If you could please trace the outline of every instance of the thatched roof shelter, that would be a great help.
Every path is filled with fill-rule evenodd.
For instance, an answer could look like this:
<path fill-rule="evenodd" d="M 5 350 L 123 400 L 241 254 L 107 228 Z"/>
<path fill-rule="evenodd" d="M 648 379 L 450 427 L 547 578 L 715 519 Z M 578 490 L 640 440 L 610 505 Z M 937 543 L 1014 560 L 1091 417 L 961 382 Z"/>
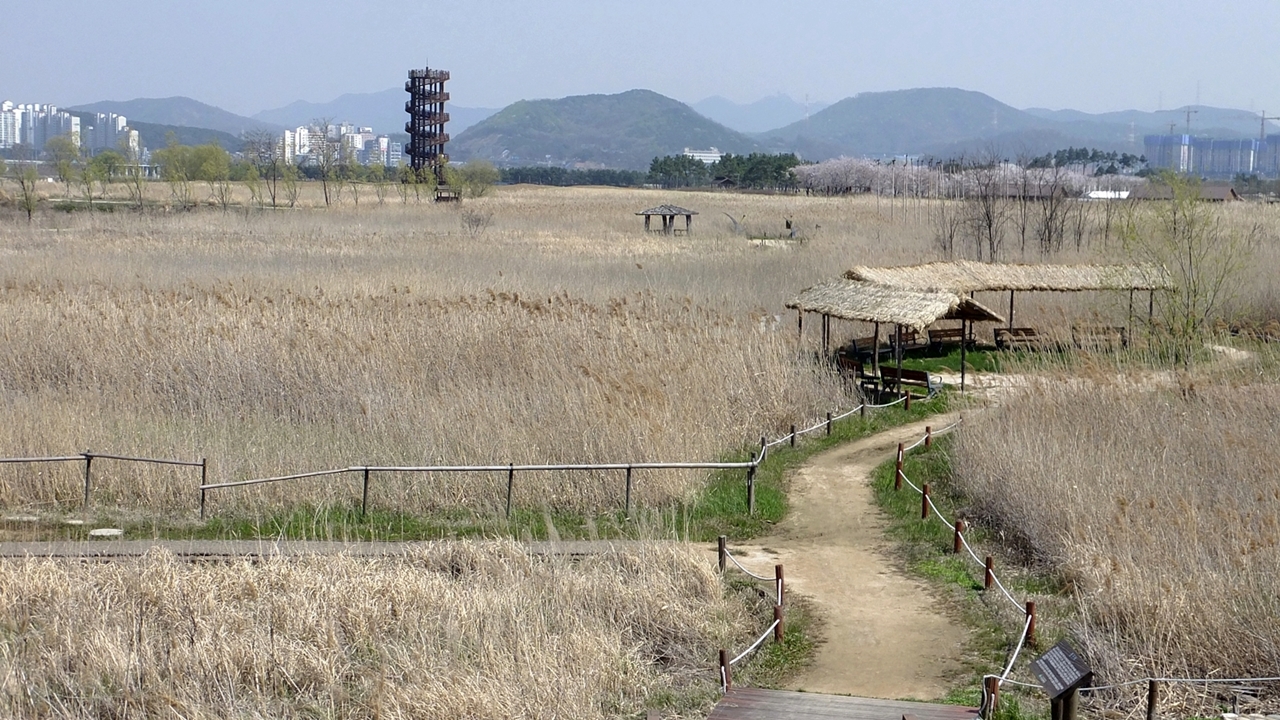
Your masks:
<path fill-rule="evenodd" d="M 911 266 L 881 267 L 857 266 L 845 273 L 847 279 L 918 291 L 939 290 L 961 293 L 980 291 L 1035 291 L 1072 292 L 1096 290 L 1170 290 L 1173 286 L 1165 269 L 1150 265 L 1062 265 L 1040 264 L 998 264 L 967 261 L 949 262 L 937 262 Z"/>
<path fill-rule="evenodd" d="M 683 232 L 687 233 L 691 232 L 692 216 L 699 214 L 698 212 L 674 205 L 665 204 L 655 207 L 640 211 L 634 214 L 644 217 L 645 231 L 651 231 L 651 217 L 658 217 L 662 219 L 661 233 L 670 234 L 681 232 L 675 226 L 675 217 L 684 216 L 685 220 L 685 226 Z"/>
<path fill-rule="evenodd" d="M 947 291 L 921 291 L 889 287 L 866 282 L 842 279 L 813 286 L 803 291 L 795 298 L 786 304 L 787 308 L 848 320 L 899 325 L 910 327 L 922 332 L 939 319 L 975 321 L 1005 322 L 1003 317 L 972 299 Z"/>

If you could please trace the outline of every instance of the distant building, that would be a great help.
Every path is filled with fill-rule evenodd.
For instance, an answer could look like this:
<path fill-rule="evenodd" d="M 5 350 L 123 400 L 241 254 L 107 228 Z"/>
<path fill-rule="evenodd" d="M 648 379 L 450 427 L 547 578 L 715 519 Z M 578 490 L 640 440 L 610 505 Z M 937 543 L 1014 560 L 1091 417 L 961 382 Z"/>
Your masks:
<path fill-rule="evenodd" d="M 694 150 L 686 147 L 683 152 L 683 155 L 699 160 L 708 165 L 713 164 L 720 161 L 724 154 L 716 148 L 712 147 L 708 150 Z"/>
<path fill-rule="evenodd" d="M 1272 135 L 1264 139 L 1223 139 L 1185 135 L 1149 135 L 1144 137 L 1144 147 L 1149 167 L 1205 177 L 1233 177 L 1239 174 L 1251 175 L 1255 174 L 1273 177 L 1280 175 L 1280 159 L 1277 155 L 1280 148 L 1280 135 Z"/>
<path fill-rule="evenodd" d="M 113 149 L 120 145 L 122 138 L 128 143 L 126 135 L 128 131 L 126 117 L 112 113 L 105 114 L 97 113 L 94 117 L 92 126 L 84 130 L 82 138 L 82 145 L 91 152 L 96 152 L 107 149 Z"/>
<path fill-rule="evenodd" d="M 14 145 L 18 143 L 18 121 L 17 116 L 14 110 L 14 104 L 9 101 L 4 101 L 0 106 L 0 149 L 11 149 Z"/>
<path fill-rule="evenodd" d="M 7 101 L 2 104 L 7 110 L 0 111 L 0 126 L 12 128 L 4 137 L 13 139 L 6 145 L 4 140 L 0 138 L 0 147 L 11 148 L 16 144 L 21 144 L 36 150 L 43 150 L 49 139 L 60 136 L 67 136 L 77 145 L 81 143 L 80 121 L 78 117 L 59 110 L 55 105 L 27 104 L 16 105 Z"/>

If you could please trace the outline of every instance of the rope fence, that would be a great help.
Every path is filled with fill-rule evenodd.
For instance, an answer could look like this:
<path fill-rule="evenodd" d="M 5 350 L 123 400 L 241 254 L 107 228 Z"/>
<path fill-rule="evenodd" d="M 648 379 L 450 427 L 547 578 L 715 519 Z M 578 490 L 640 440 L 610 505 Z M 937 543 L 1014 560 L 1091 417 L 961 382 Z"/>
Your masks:
<path fill-rule="evenodd" d="M 756 580 L 773 583 L 775 587 L 773 621 L 756 640 L 735 657 L 729 659 L 728 651 L 724 649 L 719 650 L 719 669 L 722 692 L 727 692 L 732 686 L 732 668 L 756 650 L 772 635 L 775 643 L 781 643 L 785 638 L 785 588 L 784 569 L 782 564 L 775 565 L 773 578 L 752 572 L 747 568 L 727 549 L 727 536 L 720 535 L 717 542 L 719 573 L 724 574 L 730 562 L 746 575 Z"/>
<path fill-rule="evenodd" d="M 197 461 L 189 461 L 132 456 L 104 453 L 97 453 L 88 450 L 75 455 L 40 457 L 10 458 L 0 458 L 0 464 L 48 464 L 70 462 L 83 462 L 83 506 L 88 506 L 91 500 L 92 486 L 92 464 L 95 459 L 99 459 L 142 464 L 200 468 L 200 481 L 202 488 L 207 481 L 207 458 L 202 458 Z"/>
<path fill-rule="evenodd" d="M 1022 651 L 1028 646 L 1036 644 L 1036 614 L 1034 601 L 1019 602 L 995 573 L 992 556 L 980 558 L 965 536 L 966 524 L 963 520 L 950 521 L 940 510 L 931 497 L 928 484 L 917 485 L 902 471 L 906 453 L 921 446 L 929 447 L 937 436 L 950 432 L 964 422 L 962 417 L 957 422 L 936 431 L 926 426 L 925 435 L 910 445 L 899 444 L 896 458 L 895 491 L 905 485 L 922 496 L 921 519 L 928 520 L 931 515 L 937 518 L 954 533 L 953 553 L 959 555 L 962 551 L 984 569 L 984 590 L 997 589 L 1017 611 L 1024 613 L 1025 620 L 1014 646 L 1000 674 L 983 675 L 982 699 L 979 711 L 982 717 L 989 718 L 998 706 L 1000 689 L 1006 685 L 1027 688 L 1043 692 L 1042 685 L 1010 679 Z M 1082 692 L 1100 692 L 1147 684 L 1147 720 L 1155 720 L 1157 709 L 1159 684 L 1231 684 L 1280 682 L 1280 677 L 1226 678 L 1187 678 L 1149 677 L 1105 685 L 1093 685 L 1077 688 Z"/>

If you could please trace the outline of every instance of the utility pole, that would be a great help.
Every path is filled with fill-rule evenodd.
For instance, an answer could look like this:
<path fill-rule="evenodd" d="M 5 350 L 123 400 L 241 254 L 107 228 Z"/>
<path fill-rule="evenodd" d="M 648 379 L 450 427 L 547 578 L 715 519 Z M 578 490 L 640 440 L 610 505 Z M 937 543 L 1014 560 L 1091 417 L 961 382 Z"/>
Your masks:
<path fill-rule="evenodd" d="M 1190 128 L 1191 116 L 1194 114 L 1198 114 L 1199 110 L 1193 110 L 1187 107 L 1186 111 L 1186 134 L 1190 136 Z"/>
<path fill-rule="evenodd" d="M 1261 119 L 1260 140 L 1265 140 L 1266 136 L 1266 124 L 1268 117 L 1264 109 L 1261 113 Z M 1276 119 L 1274 116 L 1270 119 Z"/>

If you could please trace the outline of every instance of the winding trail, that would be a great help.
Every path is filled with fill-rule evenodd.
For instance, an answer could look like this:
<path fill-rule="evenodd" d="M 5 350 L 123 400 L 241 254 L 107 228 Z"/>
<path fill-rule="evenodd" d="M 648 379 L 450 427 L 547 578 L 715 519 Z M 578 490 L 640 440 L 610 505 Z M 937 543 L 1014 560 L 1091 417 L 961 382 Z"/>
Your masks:
<path fill-rule="evenodd" d="M 894 457 L 898 442 L 911 443 L 923 436 L 926 426 L 943 427 L 956 421 L 958 414 L 946 414 L 894 429 L 818 454 L 793 473 L 790 496 L 791 512 L 772 535 L 746 544 L 729 546 L 734 555 L 755 572 L 771 576 L 774 563 L 784 563 L 788 588 L 809 598 L 824 619 L 823 638 L 813 664 L 791 683 L 791 689 L 879 698 L 930 700 L 947 694 L 950 679 L 962 671 L 961 660 L 969 631 L 941 610 L 929 586 L 910 576 L 890 553 L 884 534 L 886 521 L 875 504 L 869 481 L 874 467 Z"/>

